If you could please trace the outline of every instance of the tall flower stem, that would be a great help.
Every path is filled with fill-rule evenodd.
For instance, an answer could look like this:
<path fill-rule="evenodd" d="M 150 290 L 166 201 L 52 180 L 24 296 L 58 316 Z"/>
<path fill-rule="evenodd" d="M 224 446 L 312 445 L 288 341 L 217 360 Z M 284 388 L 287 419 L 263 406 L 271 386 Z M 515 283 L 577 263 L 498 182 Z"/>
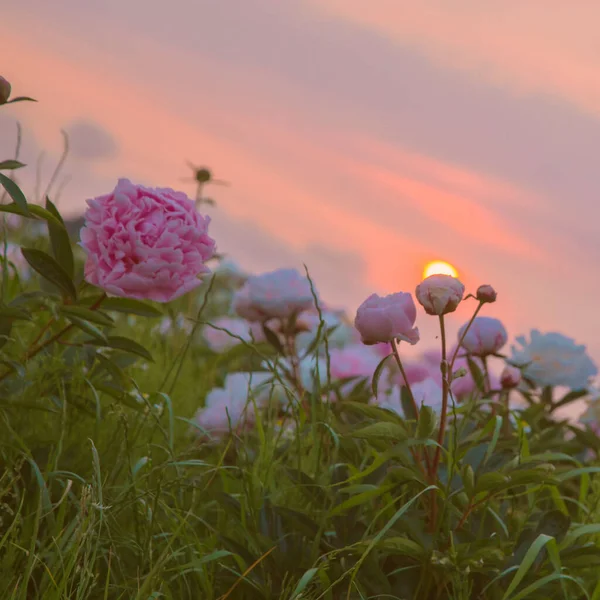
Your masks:
<path fill-rule="evenodd" d="M 471 318 L 463 332 L 460 338 L 457 346 L 449 364 L 448 370 L 451 375 L 453 372 L 453 367 L 464 340 L 469 330 L 478 314 L 483 306 L 484 302 L 480 302 Z M 440 320 L 442 317 L 440 315 Z"/>
<path fill-rule="evenodd" d="M 419 410 L 406 375 L 399 353 L 396 340 L 394 338 L 390 343 L 393 353 L 408 392 L 412 405 L 417 423 L 419 419 Z M 420 452 L 413 452 L 413 458 L 423 472 L 423 467 L 421 461 L 421 456 Z M 430 463 L 429 454 L 426 447 L 424 450 L 424 455 L 428 475 L 430 471 Z"/>
<path fill-rule="evenodd" d="M 283 335 L 285 352 L 290 362 L 292 374 L 293 382 L 297 390 L 303 407 L 308 415 L 308 406 L 305 400 L 305 391 L 302 384 L 299 361 L 296 346 L 295 338 L 293 332 L 289 331 L 288 324 L 282 319 L 281 324 L 281 328 Z"/>
<path fill-rule="evenodd" d="M 444 316 L 442 313 L 439 318 L 441 337 L 441 347 L 442 357 L 440 366 L 442 378 L 442 403 L 437 443 L 433 460 L 430 471 L 430 479 L 432 482 L 436 481 L 438 468 L 441 456 L 441 450 L 445 435 L 447 415 L 449 390 L 450 385 L 449 380 L 449 367 L 447 359 L 446 334 Z M 430 522 L 431 532 L 435 531 L 437 516 L 437 499 L 436 490 L 432 490 L 432 498 L 430 518 Z"/>

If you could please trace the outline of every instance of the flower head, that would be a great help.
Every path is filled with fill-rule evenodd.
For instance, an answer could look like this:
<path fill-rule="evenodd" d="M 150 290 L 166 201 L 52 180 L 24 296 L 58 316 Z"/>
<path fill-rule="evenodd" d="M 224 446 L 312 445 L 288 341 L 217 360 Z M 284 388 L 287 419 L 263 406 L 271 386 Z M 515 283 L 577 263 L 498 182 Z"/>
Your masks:
<path fill-rule="evenodd" d="M 523 377 L 538 386 L 564 386 L 574 390 L 587 389 L 590 378 L 598 374 L 597 367 L 588 355 L 584 345 L 577 345 L 573 339 L 556 332 L 543 334 L 536 330 L 532 330 L 529 343 L 523 335 L 516 340 L 519 346 L 513 346 L 511 362 L 516 365 L 522 366 Z"/>
<path fill-rule="evenodd" d="M 215 327 L 208 324 L 203 327 L 202 335 L 210 348 L 215 352 L 224 352 L 244 341 L 251 344 L 253 337 L 256 342 L 264 341 L 264 334 L 260 326 L 242 319 L 226 317 L 222 317 L 217 319 L 212 323 Z"/>
<path fill-rule="evenodd" d="M 426 278 L 416 287 L 416 297 L 427 313 L 431 315 L 443 315 L 455 311 L 463 297 L 465 289 L 464 285 L 456 278 L 449 275 L 437 274 Z"/>
<path fill-rule="evenodd" d="M 383 342 L 390 342 L 395 339 L 407 341 L 414 346 L 419 340 L 419 331 L 414 326 L 416 318 L 416 306 L 410 293 L 401 292 L 382 297 L 374 293 L 358 308 L 355 320 L 355 326 L 361 335 L 362 340 L 364 344 L 371 345 Z"/>
<path fill-rule="evenodd" d="M 9 81 L 4 78 L 5 77 L 0 76 L 0 105 L 5 104 L 9 100 L 11 93 L 11 85 Z"/>
<path fill-rule="evenodd" d="M 268 399 L 268 387 L 266 383 L 272 376 L 268 373 L 232 373 L 226 377 L 223 388 L 215 388 L 207 394 L 204 407 L 198 410 L 196 417 L 196 421 L 201 428 L 214 434 L 221 435 L 238 426 L 252 424 L 255 419 L 255 411 L 254 406 L 262 407 Z"/>
<path fill-rule="evenodd" d="M 497 297 L 497 293 L 493 287 L 489 284 L 485 284 L 478 287 L 476 294 L 476 299 L 483 303 L 492 303 L 496 301 Z"/>
<path fill-rule="evenodd" d="M 462 326 L 458 333 L 459 342 L 466 330 L 466 335 L 462 341 L 462 347 L 470 353 L 479 356 L 485 356 L 497 353 L 507 343 L 507 333 L 502 323 L 497 319 L 489 317 L 476 317 L 470 326 L 467 331 L 468 323 Z"/>
<path fill-rule="evenodd" d="M 188 292 L 201 284 L 199 276 L 210 271 L 204 263 L 212 257 L 215 249 L 215 242 L 208 234 L 209 217 L 204 217 L 197 212 L 194 204 L 185 194 L 166 188 L 146 188 L 121 178 L 112 193 L 88 201 L 84 226 L 81 231 L 81 245 L 87 253 L 85 280 L 116 296 L 168 302 Z"/>
<path fill-rule="evenodd" d="M 238 315 L 250 321 L 265 321 L 272 318 L 280 318 L 285 319 L 310 308 L 313 304 L 314 300 L 309 281 L 294 269 L 280 269 L 275 271 L 256 276 L 249 277 L 244 286 L 235 293 L 233 301 L 233 308 Z"/>
<path fill-rule="evenodd" d="M 520 369 L 511 365 L 506 365 L 502 372 L 500 376 L 500 382 L 503 389 L 510 389 L 518 387 L 520 383 L 522 378 Z"/>

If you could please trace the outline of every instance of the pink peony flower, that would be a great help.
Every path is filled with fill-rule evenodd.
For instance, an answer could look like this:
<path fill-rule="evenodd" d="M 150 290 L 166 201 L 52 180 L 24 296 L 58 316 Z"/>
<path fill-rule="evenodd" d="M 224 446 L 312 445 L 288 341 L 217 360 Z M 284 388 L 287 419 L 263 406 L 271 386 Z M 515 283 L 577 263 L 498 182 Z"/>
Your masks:
<path fill-rule="evenodd" d="M 428 277 L 419 284 L 416 289 L 416 297 L 427 313 L 431 315 L 441 315 L 454 312 L 463 298 L 465 287 L 458 279 L 448 275 L 439 274 Z"/>
<path fill-rule="evenodd" d="M 238 315 L 250 321 L 265 321 L 272 318 L 279 318 L 286 319 L 293 315 L 309 309 L 313 306 L 314 300 L 309 281 L 294 269 L 280 269 L 275 271 L 256 276 L 249 277 L 243 287 L 235 293 L 233 300 L 233 308 Z"/>
<path fill-rule="evenodd" d="M 271 374 L 262 372 L 250 373 L 242 373 L 236 372 L 226 376 L 223 388 L 215 388 L 207 394 L 204 407 L 198 410 L 196 417 L 196 421 L 200 427 L 215 434 L 220 435 L 227 433 L 230 428 L 234 429 L 240 425 L 249 425 L 255 422 L 255 403 L 259 409 L 268 401 L 268 388 L 266 384 L 271 378 Z"/>
<path fill-rule="evenodd" d="M 242 319 L 223 317 L 215 320 L 213 324 L 217 327 L 228 330 L 233 336 L 226 332 L 207 325 L 203 327 L 202 334 L 208 345 L 215 352 L 223 352 L 241 343 L 238 338 L 242 338 L 245 342 L 252 343 L 252 336 L 256 342 L 264 341 L 264 335 L 261 327 Z"/>
<path fill-rule="evenodd" d="M 500 382 L 503 389 L 509 389 L 513 388 L 518 387 L 520 383 L 522 378 L 520 369 L 511 365 L 506 365 L 502 372 L 500 376 Z"/>
<path fill-rule="evenodd" d="M 383 297 L 373 293 L 358 309 L 355 320 L 355 326 L 361 335 L 363 344 L 372 345 L 382 342 L 390 342 L 394 339 L 404 340 L 413 345 L 419 341 L 419 331 L 414 326 L 416 318 L 416 307 L 410 293 L 400 292 Z"/>
<path fill-rule="evenodd" d="M 485 356 L 496 353 L 507 343 L 507 333 L 502 323 L 497 319 L 489 317 L 476 317 L 467 332 L 462 342 L 462 346 L 468 352 L 477 356 Z M 460 341 L 468 324 L 467 322 L 459 329 L 458 338 Z"/>
<path fill-rule="evenodd" d="M 403 361 L 403 366 L 409 385 L 421 382 L 439 373 L 439 362 L 437 370 L 430 365 L 424 362 L 409 362 Z M 399 370 L 396 378 L 399 384 L 403 385 L 405 382 Z"/>
<path fill-rule="evenodd" d="M 330 371 L 332 379 L 343 379 L 353 377 L 368 377 L 372 376 L 381 359 L 370 347 L 362 345 L 351 345 L 344 348 L 330 350 Z"/>
<path fill-rule="evenodd" d="M 121 178 L 112 193 L 88 201 L 84 226 L 81 231 L 81 245 L 87 253 L 85 280 L 102 288 L 108 293 L 118 296 L 167 302 L 179 297 L 200 285 L 199 275 L 209 272 L 205 262 L 212 257 L 215 249 L 215 242 L 207 233 L 210 219 L 199 214 L 193 202 L 185 194 L 166 188 L 147 188 Z"/>

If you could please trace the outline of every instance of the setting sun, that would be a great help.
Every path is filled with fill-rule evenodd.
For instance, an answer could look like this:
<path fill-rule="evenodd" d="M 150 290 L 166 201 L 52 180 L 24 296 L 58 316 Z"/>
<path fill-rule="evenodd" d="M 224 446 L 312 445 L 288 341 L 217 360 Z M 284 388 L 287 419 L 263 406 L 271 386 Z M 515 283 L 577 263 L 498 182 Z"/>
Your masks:
<path fill-rule="evenodd" d="M 423 277 L 426 278 L 432 275 L 442 274 L 457 277 L 458 273 L 456 269 L 450 264 L 446 262 L 442 261 L 432 261 L 427 264 L 424 269 L 423 273 Z"/>

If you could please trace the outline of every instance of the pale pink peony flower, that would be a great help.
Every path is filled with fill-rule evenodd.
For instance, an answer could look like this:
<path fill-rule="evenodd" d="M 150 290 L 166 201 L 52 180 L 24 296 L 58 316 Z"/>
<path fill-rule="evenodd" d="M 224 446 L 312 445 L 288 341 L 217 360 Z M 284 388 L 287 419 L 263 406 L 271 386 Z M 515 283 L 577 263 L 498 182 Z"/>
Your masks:
<path fill-rule="evenodd" d="M 439 362 L 437 370 L 430 365 L 424 362 L 411 362 L 403 361 L 403 366 L 409 386 L 410 385 L 421 382 L 439 373 Z M 401 385 L 405 384 L 404 379 L 399 370 L 398 371 L 395 379 Z"/>
<path fill-rule="evenodd" d="M 462 299 L 465 291 L 464 285 L 458 279 L 448 275 L 438 274 L 428 277 L 419 284 L 416 289 L 416 297 L 427 313 L 431 315 L 443 315 L 455 311 Z"/>
<path fill-rule="evenodd" d="M 357 312 L 354 325 L 361 335 L 363 344 L 372 345 L 382 342 L 390 342 L 395 339 L 404 340 L 413 345 L 419 341 L 419 331 L 414 326 L 416 318 L 416 307 L 410 293 L 401 292 L 382 297 L 374 293 L 362 303 Z"/>
<path fill-rule="evenodd" d="M 108 293 L 117 296 L 168 302 L 192 290 L 201 284 L 199 276 L 210 271 L 204 263 L 212 257 L 215 249 L 215 242 L 208 234 L 209 217 L 204 217 L 198 213 L 193 202 L 185 194 L 166 188 L 147 188 L 121 178 L 112 193 L 88 201 L 88 208 L 85 214 L 85 225 L 81 231 L 81 245 L 87 253 L 85 280 L 102 288 Z"/>
<path fill-rule="evenodd" d="M 483 303 L 492 303 L 496 301 L 497 297 L 497 293 L 493 287 L 489 284 L 485 284 L 480 286 L 477 290 L 476 295 L 477 300 Z"/>
<path fill-rule="evenodd" d="M 207 325 L 203 326 L 202 335 L 211 349 L 216 352 L 223 352 L 241 343 L 241 339 L 251 344 L 253 336 L 255 342 L 259 342 L 264 341 L 264 334 L 261 327 L 242 319 L 225 317 L 214 320 L 213 326 L 228 330 L 232 335 L 226 332 Z"/>
<path fill-rule="evenodd" d="M 259 372 L 251 373 L 242 373 L 238 372 L 227 375 L 223 388 L 215 388 L 207 394 L 204 407 L 198 410 L 195 420 L 205 430 L 217 435 L 221 435 L 239 426 L 250 425 L 255 422 L 255 403 L 258 408 L 262 408 L 268 399 L 268 391 L 266 383 L 272 376 L 268 373 Z"/>
<path fill-rule="evenodd" d="M 265 274 L 249 277 L 244 286 L 235 293 L 233 300 L 233 308 L 238 315 L 250 321 L 265 321 L 272 318 L 279 318 L 286 319 L 293 315 L 309 309 L 313 306 L 314 300 L 309 281 L 294 269 L 280 269 Z"/>
<path fill-rule="evenodd" d="M 330 350 L 330 371 L 332 379 L 342 379 L 354 377 L 368 377 L 372 376 L 381 359 L 370 347 L 359 344 L 355 344 L 343 348 Z"/>
<path fill-rule="evenodd" d="M 507 333 L 502 323 L 497 319 L 489 317 L 476 317 L 469 328 L 462 342 L 462 347 L 468 352 L 477 356 L 485 356 L 497 353 L 507 343 Z M 460 340 L 468 325 L 468 322 L 459 329 L 458 338 Z"/>
<path fill-rule="evenodd" d="M 502 372 L 500 376 L 500 382 L 503 389 L 509 389 L 513 388 L 518 387 L 520 383 L 522 378 L 520 369 L 511 365 L 506 365 Z"/>

